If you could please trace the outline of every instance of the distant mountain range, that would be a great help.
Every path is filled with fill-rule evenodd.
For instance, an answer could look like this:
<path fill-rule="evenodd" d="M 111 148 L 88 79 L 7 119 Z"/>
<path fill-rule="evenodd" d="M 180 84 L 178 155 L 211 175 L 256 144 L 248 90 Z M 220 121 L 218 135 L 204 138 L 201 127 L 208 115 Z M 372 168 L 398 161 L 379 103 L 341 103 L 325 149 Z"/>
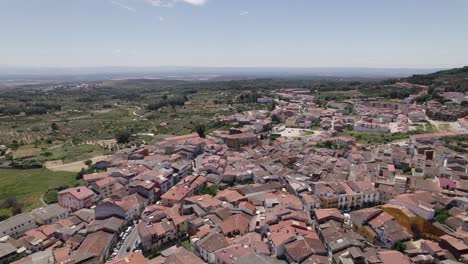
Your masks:
<path fill-rule="evenodd" d="M 220 80 L 262 78 L 306 78 L 329 77 L 356 78 L 370 78 L 374 79 L 404 77 L 410 76 L 414 74 L 425 74 L 435 72 L 441 69 L 386 68 L 312 68 L 254 67 L 192 67 L 172 66 L 150 67 L 94 67 L 72 68 L 28 67 L 0 67 L 0 82 L 6 83 L 49 82 L 61 82 L 94 81 L 113 79 L 119 79 L 142 78 L 194 80 L 205 80 L 216 79 Z"/>

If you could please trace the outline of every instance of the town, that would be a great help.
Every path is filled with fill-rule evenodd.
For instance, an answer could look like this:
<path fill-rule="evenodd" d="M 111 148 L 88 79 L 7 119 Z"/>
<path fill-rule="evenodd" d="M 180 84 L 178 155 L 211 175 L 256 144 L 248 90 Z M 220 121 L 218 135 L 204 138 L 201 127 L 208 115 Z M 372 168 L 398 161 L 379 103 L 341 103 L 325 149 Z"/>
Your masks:
<path fill-rule="evenodd" d="M 395 86 L 418 91 L 399 101 L 393 101 L 378 97 L 352 98 L 322 102 L 309 90 L 300 88 L 280 88 L 256 99 L 257 104 L 267 106 L 268 110 L 252 109 L 229 115 L 217 114 L 211 121 L 232 125 L 229 129 L 206 131 L 200 128 L 189 134 L 167 137 L 155 143 L 123 148 L 94 163 L 97 172 L 82 174 L 83 185 L 59 190 L 58 202 L 15 215 L 0 223 L 0 263 L 34 264 L 51 263 L 149 263 L 188 263 L 237 264 L 260 263 L 402 263 L 468 263 L 468 120 L 466 107 L 451 111 L 453 105 L 467 104 L 468 94 L 464 92 L 440 92 L 441 100 L 421 100 L 435 93 L 427 86 L 400 81 Z"/>

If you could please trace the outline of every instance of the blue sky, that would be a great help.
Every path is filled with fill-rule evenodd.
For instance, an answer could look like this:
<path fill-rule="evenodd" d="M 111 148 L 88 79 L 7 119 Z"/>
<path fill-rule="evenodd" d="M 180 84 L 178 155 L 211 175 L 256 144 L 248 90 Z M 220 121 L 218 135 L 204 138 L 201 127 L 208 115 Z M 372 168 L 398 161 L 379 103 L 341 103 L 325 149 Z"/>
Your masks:
<path fill-rule="evenodd" d="M 0 0 L 0 66 L 157 66 L 166 65 L 189 66 L 215 66 L 324 67 L 399 67 L 422 68 L 454 67 L 468 64 L 468 0 L 462 0 L 134 0 Z"/>

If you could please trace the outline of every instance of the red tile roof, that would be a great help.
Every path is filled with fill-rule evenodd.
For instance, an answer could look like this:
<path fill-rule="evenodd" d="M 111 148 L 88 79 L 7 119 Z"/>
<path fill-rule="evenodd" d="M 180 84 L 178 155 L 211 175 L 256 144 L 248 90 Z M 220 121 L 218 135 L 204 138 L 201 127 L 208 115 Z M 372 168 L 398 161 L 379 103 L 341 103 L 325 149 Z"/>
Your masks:
<path fill-rule="evenodd" d="M 142 254 L 137 252 L 138 253 L 132 253 L 128 255 L 118 259 L 112 260 L 114 261 L 107 262 L 107 264 L 147 264 L 148 262 Z"/>
<path fill-rule="evenodd" d="M 80 187 L 69 188 L 58 193 L 61 194 L 67 194 L 67 193 L 72 195 L 79 200 L 83 200 L 88 198 L 94 196 L 94 192 L 93 192 L 88 188 L 84 186 L 80 186 Z"/>

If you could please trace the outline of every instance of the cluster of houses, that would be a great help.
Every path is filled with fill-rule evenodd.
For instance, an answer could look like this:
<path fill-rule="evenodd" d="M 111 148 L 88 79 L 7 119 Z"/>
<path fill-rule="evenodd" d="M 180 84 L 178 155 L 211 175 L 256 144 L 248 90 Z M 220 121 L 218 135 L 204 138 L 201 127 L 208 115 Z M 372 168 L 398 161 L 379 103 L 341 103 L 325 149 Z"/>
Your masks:
<path fill-rule="evenodd" d="M 413 135 L 406 144 L 368 147 L 356 143 L 353 138 L 323 134 L 313 137 L 269 139 L 268 135 L 272 127 L 272 115 L 264 111 L 249 111 L 229 116 L 217 116 L 219 120 L 238 124 L 228 131 L 214 131 L 202 139 L 197 133 L 170 137 L 154 144 L 119 151 L 95 164 L 99 172 L 83 175 L 84 185 L 63 190 L 58 193 L 58 203 L 14 216 L 0 223 L 0 263 L 36 264 L 43 263 L 195 263 L 237 264 L 244 263 L 447 263 L 468 262 L 468 154 L 454 151 L 443 144 L 439 138 L 462 134 L 453 132 Z M 384 127 L 386 123 L 417 119 L 420 108 L 398 104 L 367 101 L 353 102 L 354 110 L 362 119 L 356 122 L 344 116 L 348 110 L 346 104 L 333 104 L 334 110 L 314 110 L 314 98 L 300 89 L 283 89 L 277 93 L 291 101 L 279 104 L 273 112 L 284 122 L 297 126 L 316 123 L 335 130 L 347 125 L 369 129 Z M 132 228 L 137 235 L 123 256 L 112 253 L 116 246 L 134 239 L 121 233 Z M 319 143 L 330 140 L 341 148 L 327 148 Z M 272 103 L 266 98 L 260 98 L 263 103 Z"/>
<path fill-rule="evenodd" d="M 347 129 L 352 129 L 359 132 L 372 132 L 387 133 L 408 132 L 411 128 L 411 123 L 428 121 L 423 106 L 404 101 L 400 103 L 381 101 L 377 99 L 351 99 L 341 102 L 331 101 L 327 103 L 326 109 L 320 107 L 316 105 L 311 95 L 305 95 L 294 90 L 284 89 L 276 94 L 289 99 L 286 101 L 279 101 L 278 106 L 271 114 L 276 115 L 284 123 L 286 127 L 309 129 L 318 127 L 324 131 L 337 132 L 341 132 Z"/>

